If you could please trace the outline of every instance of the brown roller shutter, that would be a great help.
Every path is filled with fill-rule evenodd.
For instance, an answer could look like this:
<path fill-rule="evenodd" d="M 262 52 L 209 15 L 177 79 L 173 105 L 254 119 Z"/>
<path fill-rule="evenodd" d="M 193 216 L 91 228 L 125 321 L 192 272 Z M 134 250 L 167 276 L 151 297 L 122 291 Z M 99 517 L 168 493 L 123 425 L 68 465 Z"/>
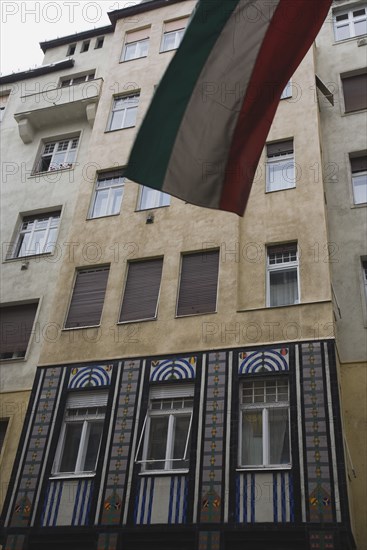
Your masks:
<path fill-rule="evenodd" d="M 78 271 L 76 279 L 72 298 L 65 327 L 70 328 L 82 326 L 90 326 L 99 325 L 103 306 L 109 271 L 109 267 L 83 270 Z"/>
<path fill-rule="evenodd" d="M 367 171 L 367 156 L 359 156 L 361 157 L 356 157 L 350 158 L 351 167 L 352 173 L 361 172 Z"/>
<path fill-rule="evenodd" d="M 363 74 L 347 77 L 342 78 L 344 96 L 345 108 L 345 112 L 351 112 L 367 108 L 367 73 L 363 73 Z"/>
<path fill-rule="evenodd" d="M 272 143 L 267 144 L 267 155 L 268 157 L 281 154 L 289 154 L 293 153 L 294 146 L 293 145 L 293 139 L 288 139 L 290 140 L 285 140 L 280 142 Z"/>
<path fill-rule="evenodd" d="M 125 289 L 120 318 L 120 322 L 127 321 L 136 321 L 148 319 L 153 319 L 156 317 L 163 262 L 163 258 L 128 263 L 128 272 Z"/>
<path fill-rule="evenodd" d="M 28 304 L 0 307 L 1 341 L 1 354 L 9 354 L 16 353 L 19 355 L 25 355 L 33 326 L 38 303 L 34 303 Z"/>
<path fill-rule="evenodd" d="M 219 251 L 202 251 L 198 253 L 183 255 L 182 259 L 181 276 L 179 294 L 177 309 L 177 316 L 214 312 L 216 311 L 219 258 Z"/>

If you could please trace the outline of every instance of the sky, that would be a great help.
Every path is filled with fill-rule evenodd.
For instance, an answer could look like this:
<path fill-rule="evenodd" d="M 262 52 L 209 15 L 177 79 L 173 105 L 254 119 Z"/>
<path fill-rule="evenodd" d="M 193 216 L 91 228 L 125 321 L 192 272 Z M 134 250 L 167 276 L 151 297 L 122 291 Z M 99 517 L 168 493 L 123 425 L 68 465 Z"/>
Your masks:
<path fill-rule="evenodd" d="M 33 1 L 29 0 L 1 0 L 0 5 L 1 14 L 0 27 L 0 73 L 4 75 L 33 68 L 42 64 L 43 53 L 39 46 L 39 42 L 111 24 L 107 13 L 116 9 L 121 9 L 139 3 L 140 0 L 59 0 L 54 1 L 48 0 Z"/>

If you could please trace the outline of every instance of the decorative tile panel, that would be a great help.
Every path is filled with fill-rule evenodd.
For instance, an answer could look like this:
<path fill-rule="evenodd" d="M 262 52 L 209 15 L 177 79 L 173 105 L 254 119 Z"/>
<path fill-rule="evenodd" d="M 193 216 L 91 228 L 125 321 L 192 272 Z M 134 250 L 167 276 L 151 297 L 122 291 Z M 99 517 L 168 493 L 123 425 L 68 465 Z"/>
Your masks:
<path fill-rule="evenodd" d="M 101 524 L 116 524 L 120 523 L 128 465 L 128 459 L 130 446 L 131 442 L 134 414 L 140 369 L 140 361 L 130 361 L 124 363 L 120 389 L 117 404 L 117 413 L 113 436 L 110 460 L 107 469 L 107 478 L 103 501 L 103 506 Z"/>
<path fill-rule="evenodd" d="M 289 348 L 284 347 L 282 348 L 278 348 L 272 349 L 241 352 L 239 354 L 239 375 L 249 374 L 285 372 L 289 371 Z"/>
<path fill-rule="evenodd" d="M 279 523 L 290 523 L 294 522 L 294 503 L 293 480 L 291 472 L 287 471 L 267 472 L 239 472 L 236 477 L 236 508 L 235 512 L 236 522 L 246 524 L 259 522 Z"/>
<path fill-rule="evenodd" d="M 310 550 L 334 550 L 335 548 L 334 541 L 334 537 L 333 533 L 324 532 L 320 531 L 318 532 L 310 532 Z"/>
<path fill-rule="evenodd" d="M 50 480 L 47 489 L 44 506 L 42 514 L 41 524 L 43 527 L 66 526 L 81 526 L 89 524 L 89 512 L 93 494 L 94 479 L 87 478 L 81 479 Z"/>
<path fill-rule="evenodd" d="M 309 521 L 314 522 L 333 522 L 334 503 L 332 499 L 332 487 L 331 466 L 329 456 L 328 429 L 326 410 L 327 404 L 323 376 L 323 371 L 320 342 L 301 345 L 302 355 L 302 365 L 305 433 L 306 440 L 305 465 L 308 483 L 306 489 L 307 494 L 306 507 L 309 513 Z"/>
<path fill-rule="evenodd" d="M 111 384 L 111 380 L 113 365 L 109 364 L 110 365 L 102 365 L 83 367 L 74 367 L 71 371 L 68 385 L 69 389 L 78 389 L 88 387 L 99 387 L 108 386 Z"/>
<path fill-rule="evenodd" d="M 188 479 L 186 475 L 182 475 L 162 476 L 157 475 L 153 476 L 140 476 L 135 502 L 134 515 L 134 525 L 167 524 L 184 524 L 187 520 L 187 509 Z"/>
<path fill-rule="evenodd" d="M 201 531 L 199 534 L 199 541 L 198 550 L 220 550 L 220 532 L 212 531 Z"/>
<path fill-rule="evenodd" d="M 196 371 L 197 357 L 193 356 L 192 357 L 173 359 L 167 359 L 152 361 L 150 373 L 150 382 L 166 382 L 170 380 L 191 380 L 195 379 Z"/>
<path fill-rule="evenodd" d="M 225 353 L 219 352 L 209 354 L 208 359 L 208 366 L 206 396 L 204 427 L 204 439 L 202 463 L 202 481 L 199 506 L 200 514 L 200 521 L 207 523 L 218 523 L 221 521 L 222 509 L 222 503 L 224 491 L 223 454 L 225 446 L 224 433 L 224 418 L 226 375 L 226 370 L 227 366 Z"/>
<path fill-rule="evenodd" d="M 24 527 L 29 525 L 37 487 L 40 480 L 39 478 L 44 459 L 44 454 L 52 421 L 55 411 L 56 400 L 62 369 L 62 367 L 45 369 L 45 373 L 40 380 L 42 387 L 39 399 L 37 403 L 35 403 L 36 411 L 29 441 L 29 444 L 21 474 L 21 479 L 10 524 L 11 526 Z"/>

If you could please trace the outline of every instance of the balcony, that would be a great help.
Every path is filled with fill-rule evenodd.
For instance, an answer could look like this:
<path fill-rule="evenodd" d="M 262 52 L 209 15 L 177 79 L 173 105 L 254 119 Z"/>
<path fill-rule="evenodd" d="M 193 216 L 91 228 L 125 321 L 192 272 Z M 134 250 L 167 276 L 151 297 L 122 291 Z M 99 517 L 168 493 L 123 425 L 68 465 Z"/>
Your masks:
<path fill-rule="evenodd" d="M 58 124 L 64 124 L 68 122 L 75 122 L 76 120 L 87 121 L 92 128 L 93 126 L 100 95 L 104 79 L 100 78 L 65 87 L 61 87 L 45 90 L 39 93 L 22 96 L 14 116 L 18 124 L 19 134 L 24 143 L 32 143 L 35 132 L 50 126 L 54 127 Z"/>

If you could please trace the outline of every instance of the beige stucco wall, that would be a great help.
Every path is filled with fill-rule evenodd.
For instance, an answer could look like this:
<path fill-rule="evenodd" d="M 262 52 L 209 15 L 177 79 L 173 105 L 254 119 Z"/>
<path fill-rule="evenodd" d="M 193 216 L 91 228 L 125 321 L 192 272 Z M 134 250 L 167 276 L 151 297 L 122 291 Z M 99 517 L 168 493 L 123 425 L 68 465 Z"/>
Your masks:
<path fill-rule="evenodd" d="M 367 498 L 367 441 L 365 436 L 367 429 L 367 362 L 360 363 L 340 364 L 341 382 L 342 410 L 344 422 L 345 436 L 349 452 L 346 453 L 346 460 L 350 483 L 349 482 L 350 502 L 353 513 L 352 518 L 354 525 L 354 532 L 358 550 L 367 550 L 367 510 L 366 506 Z"/>
<path fill-rule="evenodd" d="M 53 308 L 54 336 L 44 343 L 40 364 L 180 352 L 237 345 L 251 345 L 271 342 L 333 337 L 333 326 L 322 179 L 315 176 L 314 163 L 320 164 L 320 146 L 318 138 L 318 113 L 314 87 L 314 60 L 312 49 L 294 76 L 294 93 L 292 99 L 282 101 L 268 139 L 278 140 L 294 137 L 297 172 L 297 185 L 295 189 L 265 194 L 265 156 L 260 160 L 260 172 L 254 184 L 246 214 L 243 219 L 229 213 L 217 212 L 188 205 L 177 199 L 172 199 L 170 208 L 154 209 L 154 224 L 145 224 L 147 212 L 136 212 L 139 188 L 132 182 L 126 183 L 120 215 L 91 220 L 87 219 L 94 188 L 96 170 L 125 165 L 137 127 L 113 132 L 105 132 L 113 95 L 131 90 L 140 90 L 137 126 L 141 121 L 162 73 L 172 56 L 172 52 L 159 53 L 164 20 L 188 15 L 195 2 L 187 1 L 118 21 L 114 35 L 110 37 L 111 49 L 105 71 L 103 89 L 89 146 L 89 154 L 78 196 L 78 207 L 72 222 L 70 241 L 74 243 L 73 252 L 61 265 Z M 216 247 L 221 251 L 217 313 L 175 319 L 181 253 Z M 157 320 L 117 325 L 121 304 L 128 260 L 164 255 L 164 262 Z M 297 240 L 301 254 L 300 270 L 301 304 L 282 308 L 266 308 L 265 293 L 265 244 Z M 110 271 L 100 328 L 63 330 L 75 274 L 75 267 L 110 264 Z M 119 62 L 126 31 L 151 25 L 148 57 L 124 63 Z"/>
<path fill-rule="evenodd" d="M 23 391 L 19 392 L 8 392 L 0 394 L 0 420 L 9 420 L 3 447 L 0 456 L 0 509 L 2 508 L 8 487 L 13 465 L 26 412 L 30 395 L 30 391 Z"/>

